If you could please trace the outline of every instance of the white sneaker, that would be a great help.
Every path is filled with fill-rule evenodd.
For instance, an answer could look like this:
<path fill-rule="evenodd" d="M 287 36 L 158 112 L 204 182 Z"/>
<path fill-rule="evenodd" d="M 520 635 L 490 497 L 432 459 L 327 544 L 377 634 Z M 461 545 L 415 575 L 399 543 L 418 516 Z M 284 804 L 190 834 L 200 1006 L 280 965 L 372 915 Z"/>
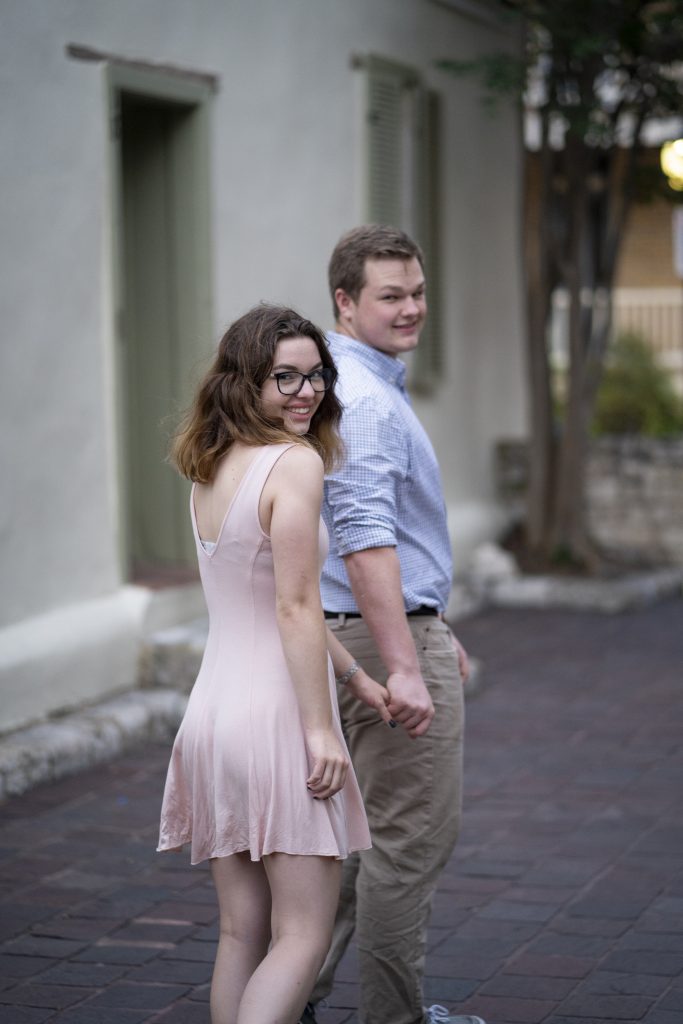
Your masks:
<path fill-rule="evenodd" d="M 435 1004 L 425 1009 L 425 1018 L 426 1024 L 485 1024 L 485 1022 L 481 1017 L 472 1015 L 451 1015 L 446 1007 L 438 1004 Z"/>

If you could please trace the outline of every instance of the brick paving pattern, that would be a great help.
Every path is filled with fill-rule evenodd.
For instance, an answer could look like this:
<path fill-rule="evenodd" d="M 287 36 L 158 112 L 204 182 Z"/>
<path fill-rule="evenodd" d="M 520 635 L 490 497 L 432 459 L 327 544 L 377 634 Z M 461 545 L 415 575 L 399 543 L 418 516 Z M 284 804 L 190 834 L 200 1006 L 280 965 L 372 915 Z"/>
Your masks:
<path fill-rule="evenodd" d="M 458 624 L 459 635 L 485 663 L 484 686 L 468 703 L 467 792 L 463 834 L 435 898 L 427 960 L 426 998 L 459 1012 L 477 1013 L 494 1024 L 683 1024 L 683 602 L 671 601 L 646 610 L 610 617 L 582 613 L 490 611 Z M 208 1024 L 208 988 L 217 932 L 215 900 L 206 868 L 190 868 L 186 855 L 155 855 L 156 827 L 169 746 L 155 745 L 83 774 L 33 791 L 0 807 L 0 1024 Z M 358 989 L 353 949 L 345 958 L 330 1005 L 319 1013 L 321 1024 L 355 1023 Z"/>

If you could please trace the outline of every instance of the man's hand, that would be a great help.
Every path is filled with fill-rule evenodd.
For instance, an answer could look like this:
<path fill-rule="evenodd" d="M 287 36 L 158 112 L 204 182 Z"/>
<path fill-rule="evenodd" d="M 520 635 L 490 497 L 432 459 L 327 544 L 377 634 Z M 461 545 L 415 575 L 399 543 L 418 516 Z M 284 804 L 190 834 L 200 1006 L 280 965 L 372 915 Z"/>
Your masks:
<path fill-rule="evenodd" d="M 399 559 L 394 546 L 364 549 L 347 555 L 344 560 L 352 590 L 360 612 L 374 640 L 382 662 L 388 672 L 386 684 L 390 697 L 388 708 L 393 720 L 400 724 L 413 739 L 426 733 L 434 716 L 435 710 L 420 670 L 418 654 L 405 611 Z"/>
<path fill-rule="evenodd" d="M 388 677 L 386 685 L 390 696 L 388 709 L 392 719 L 401 725 L 412 739 L 426 734 L 435 713 L 434 707 L 425 683 L 419 674 L 410 675 L 395 672 Z"/>
<path fill-rule="evenodd" d="M 470 665 L 469 658 L 465 649 L 455 635 L 451 629 L 451 635 L 454 647 L 458 660 L 460 672 L 462 678 L 463 684 L 467 683 L 470 675 Z"/>

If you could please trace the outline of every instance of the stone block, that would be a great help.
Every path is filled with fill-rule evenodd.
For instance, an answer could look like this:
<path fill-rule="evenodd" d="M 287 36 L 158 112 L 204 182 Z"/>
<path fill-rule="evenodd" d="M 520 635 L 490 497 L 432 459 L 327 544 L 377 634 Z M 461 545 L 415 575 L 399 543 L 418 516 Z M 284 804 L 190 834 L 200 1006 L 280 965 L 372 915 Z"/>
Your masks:
<path fill-rule="evenodd" d="M 23 793 L 39 783 L 56 780 L 109 759 L 121 752 L 128 746 L 146 739 L 160 740 L 169 736 L 178 725 L 184 710 L 185 700 L 174 690 L 142 691 L 135 690 L 90 709 L 9 735 L 0 742 L 0 800 Z"/>

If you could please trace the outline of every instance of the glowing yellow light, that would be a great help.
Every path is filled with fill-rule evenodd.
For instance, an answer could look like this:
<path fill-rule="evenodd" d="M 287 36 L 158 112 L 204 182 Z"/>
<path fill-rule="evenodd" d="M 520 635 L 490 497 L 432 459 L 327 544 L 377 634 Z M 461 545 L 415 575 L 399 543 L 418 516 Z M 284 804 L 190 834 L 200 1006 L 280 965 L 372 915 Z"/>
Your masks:
<path fill-rule="evenodd" d="M 683 191 L 683 138 L 665 143 L 661 148 L 660 155 L 660 165 L 665 175 L 667 176 L 670 187 L 677 191 Z"/>

